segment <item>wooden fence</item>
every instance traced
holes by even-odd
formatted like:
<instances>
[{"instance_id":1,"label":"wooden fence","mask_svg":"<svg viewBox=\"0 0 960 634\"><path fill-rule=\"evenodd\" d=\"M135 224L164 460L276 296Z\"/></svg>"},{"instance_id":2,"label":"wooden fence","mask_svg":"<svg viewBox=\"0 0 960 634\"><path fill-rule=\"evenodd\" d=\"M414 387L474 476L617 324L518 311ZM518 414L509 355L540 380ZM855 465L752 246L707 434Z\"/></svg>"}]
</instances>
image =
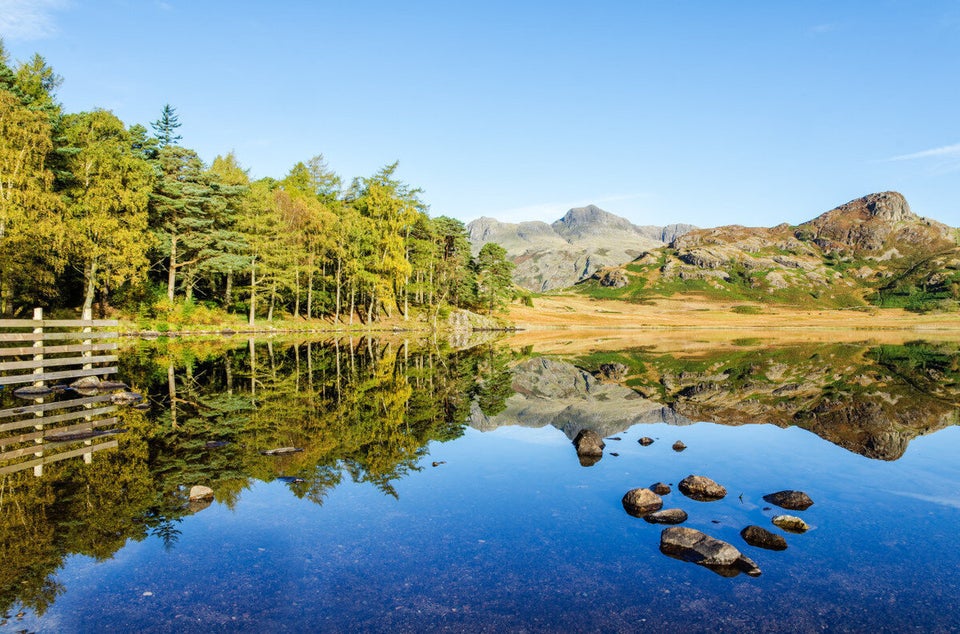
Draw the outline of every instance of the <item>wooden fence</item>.
<instances>
[{"instance_id":1,"label":"wooden fence","mask_svg":"<svg viewBox=\"0 0 960 634\"><path fill-rule=\"evenodd\" d=\"M112 439L117 421L110 393L95 387L68 387L76 380L85 377L104 379L117 372L116 342L106 341L118 337L116 320L93 320L87 311L82 320L44 320L41 309L35 309L33 319L0 319L0 390L10 391L17 406L0 409L0 476L33 467L35 476L41 476L45 464L80 456L90 464L94 452L117 447L117 439ZM11 403L11 396L5 394L4 400Z\"/></svg>"}]
</instances>

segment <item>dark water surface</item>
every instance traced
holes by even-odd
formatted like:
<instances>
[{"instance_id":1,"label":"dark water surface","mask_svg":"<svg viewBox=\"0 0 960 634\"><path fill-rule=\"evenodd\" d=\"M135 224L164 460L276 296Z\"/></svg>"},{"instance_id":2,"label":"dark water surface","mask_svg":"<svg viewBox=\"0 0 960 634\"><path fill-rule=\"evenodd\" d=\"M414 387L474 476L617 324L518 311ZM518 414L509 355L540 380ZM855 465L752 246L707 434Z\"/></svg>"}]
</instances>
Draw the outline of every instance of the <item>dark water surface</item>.
<instances>
[{"instance_id":1,"label":"dark water surface","mask_svg":"<svg viewBox=\"0 0 960 634\"><path fill-rule=\"evenodd\" d=\"M145 344L124 354L118 376L149 396L150 412L121 409L120 448L46 467L40 479L28 471L4 476L0 493L0 587L5 631L676 631L952 631L960 627L960 430L957 426L960 385L957 345L743 347L685 358L637 350L570 359L547 358L485 346L457 353L397 342L353 341L335 344ZM730 492L719 502L698 502L672 491L663 506L685 509L689 526L731 543L756 562L764 574L729 578L659 552L660 527L626 514L619 500L627 490L661 481L675 485L688 474L706 474ZM570 440L583 427L608 436L604 457L592 467L581 466ZM748 546L738 532L752 523L786 536L788 549L779 553ZM761 496L783 489L802 489L816 502L806 512L772 508ZM813 528L803 535L784 533L770 523L780 512L801 516ZM210 506L187 502L193 484L209 485L217 497ZM304 449L281 457L259 453L280 446ZM644 435L656 440L647 448L636 442ZM688 445L681 453L670 448L677 439Z\"/></svg>"}]
</instances>

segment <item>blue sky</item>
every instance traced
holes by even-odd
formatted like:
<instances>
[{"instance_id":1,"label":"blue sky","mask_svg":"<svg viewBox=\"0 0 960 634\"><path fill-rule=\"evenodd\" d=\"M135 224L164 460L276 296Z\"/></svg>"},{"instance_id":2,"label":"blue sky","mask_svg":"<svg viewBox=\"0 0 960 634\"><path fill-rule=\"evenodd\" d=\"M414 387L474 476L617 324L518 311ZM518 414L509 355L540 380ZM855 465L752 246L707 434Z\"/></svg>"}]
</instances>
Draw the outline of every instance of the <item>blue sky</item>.
<instances>
[{"instance_id":1,"label":"blue sky","mask_svg":"<svg viewBox=\"0 0 960 634\"><path fill-rule=\"evenodd\" d=\"M345 179L369 174L398 159L400 177L423 190L432 212L469 220L486 214L503 220L558 219L568 208L592 202L641 224L688 222L700 225L798 223L863 194L891 189L904 193L915 212L960 227L960 1L651 2L453 2L141 0L0 0L0 34L15 61L40 53L65 80L58 94L68 112L105 107L129 124L155 121L166 102L178 108L184 145L196 149L206 161L232 150L253 175L281 177L295 163L321 152Z\"/></svg>"}]
</instances>

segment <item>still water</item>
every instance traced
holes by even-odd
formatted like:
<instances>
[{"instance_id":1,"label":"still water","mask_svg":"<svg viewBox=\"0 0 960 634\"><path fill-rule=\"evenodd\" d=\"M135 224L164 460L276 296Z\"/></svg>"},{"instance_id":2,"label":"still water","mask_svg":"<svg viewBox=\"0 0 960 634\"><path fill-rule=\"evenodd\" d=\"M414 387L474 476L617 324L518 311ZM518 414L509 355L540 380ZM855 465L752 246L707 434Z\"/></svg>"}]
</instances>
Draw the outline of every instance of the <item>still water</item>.
<instances>
[{"instance_id":1,"label":"still water","mask_svg":"<svg viewBox=\"0 0 960 634\"><path fill-rule=\"evenodd\" d=\"M41 478L26 470L4 476L0 490L0 596L4 631L676 631L951 631L960 627L960 454L958 345L937 343L770 346L756 340L682 356L644 348L561 357L489 344L462 351L405 341L352 340L332 342L144 342L123 352L118 377L148 397L149 411L120 408L119 448L46 466ZM620 503L624 492L660 481L673 485L663 506L687 511L686 525L730 543L756 562L763 575L727 577L659 552L661 527L627 514ZM674 486L689 474L705 475L727 487L727 497L701 503L683 496ZM586 427L606 437L603 459L582 467L570 439ZM789 547L779 552L748 546L738 532L751 523L785 536ZM806 511L784 511L763 501L764 494L799 488L815 501ZM784 533L770 523L781 512L801 516L812 528L804 534ZM213 503L187 501L188 490L198 483L214 489ZM277 456L260 453L279 448L303 449Z\"/></svg>"}]
</instances>

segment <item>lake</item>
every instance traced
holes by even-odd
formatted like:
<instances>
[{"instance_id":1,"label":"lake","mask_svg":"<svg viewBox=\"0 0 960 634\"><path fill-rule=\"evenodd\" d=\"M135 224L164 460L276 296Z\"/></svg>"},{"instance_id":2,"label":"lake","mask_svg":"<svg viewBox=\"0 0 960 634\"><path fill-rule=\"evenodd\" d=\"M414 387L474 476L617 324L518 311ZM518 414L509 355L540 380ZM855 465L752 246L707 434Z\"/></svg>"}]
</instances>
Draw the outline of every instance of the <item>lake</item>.
<instances>
[{"instance_id":1,"label":"lake","mask_svg":"<svg viewBox=\"0 0 960 634\"><path fill-rule=\"evenodd\" d=\"M7 473L0 483L0 595L3 631L403 631L536 632L725 631L952 631L960 627L960 417L960 344L940 341L779 342L748 336L690 347L664 345L654 335L626 347L584 344L565 354L552 347L491 342L459 350L435 341L359 338L310 342L291 340L156 340L125 344L115 377L145 396L149 408L118 407L117 447L45 465L39 478L29 469ZM664 527L626 513L620 500L628 490L660 482L671 486L662 506L687 512L683 525L729 543L758 565L761 576L729 575L660 552ZM720 501L697 501L677 489L690 474L707 476L728 490ZM593 429L606 440L601 459L579 459L572 441L582 429ZM786 550L751 547L739 533L751 524L785 537ZM763 497L785 489L804 491L815 503L806 510L783 510ZM771 523L780 514L800 516L811 528L802 534L783 531ZM212 488L214 500L188 500L195 484ZM4 390L3 408L25 403Z\"/></svg>"}]
</instances>

